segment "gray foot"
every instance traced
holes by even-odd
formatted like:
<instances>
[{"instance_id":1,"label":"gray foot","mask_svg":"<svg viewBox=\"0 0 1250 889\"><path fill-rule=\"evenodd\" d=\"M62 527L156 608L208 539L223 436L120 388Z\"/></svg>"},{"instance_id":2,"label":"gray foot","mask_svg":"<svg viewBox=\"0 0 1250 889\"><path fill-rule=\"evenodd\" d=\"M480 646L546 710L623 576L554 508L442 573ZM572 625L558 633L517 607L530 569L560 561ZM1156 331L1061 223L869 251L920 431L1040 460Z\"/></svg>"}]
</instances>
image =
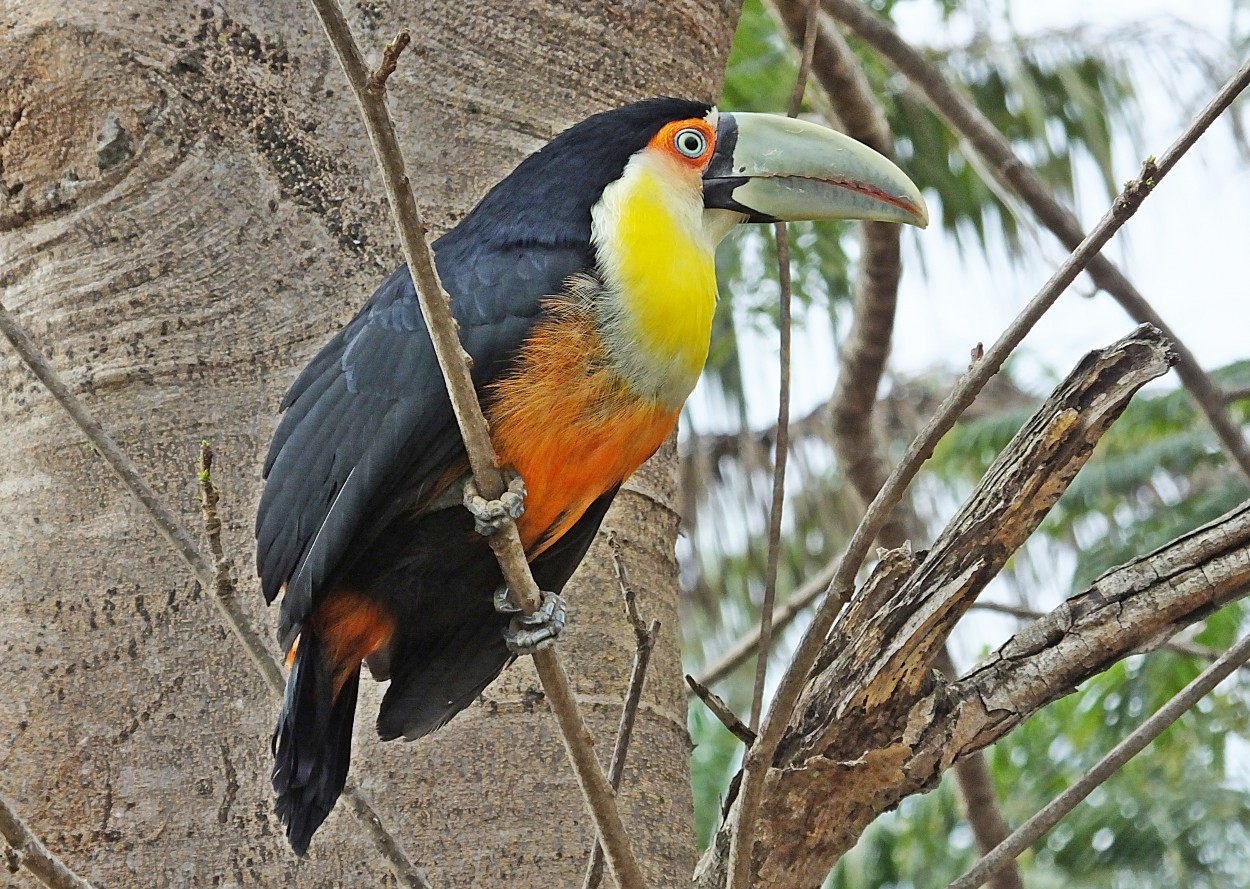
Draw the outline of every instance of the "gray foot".
<instances>
[{"instance_id":1,"label":"gray foot","mask_svg":"<svg viewBox=\"0 0 1250 889\"><path fill-rule=\"evenodd\" d=\"M487 500L481 496L472 477L465 484L463 494L463 505L474 515L476 532L484 536L490 536L502 529L507 523L515 521L523 515L526 490L524 482L520 475L512 470L506 468L502 471L508 487L497 500Z\"/></svg>"},{"instance_id":2,"label":"gray foot","mask_svg":"<svg viewBox=\"0 0 1250 889\"><path fill-rule=\"evenodd\" d=\"M533 615L523 615L517 606L511 602L506 586L495 593L495 608L502 613L515 613L503 635L508 648L515 656L532 655L550 646L565 627L567 616L567 606L562 596L552 592L542 591L542 605Z\"/></svg>"}]
</instances>

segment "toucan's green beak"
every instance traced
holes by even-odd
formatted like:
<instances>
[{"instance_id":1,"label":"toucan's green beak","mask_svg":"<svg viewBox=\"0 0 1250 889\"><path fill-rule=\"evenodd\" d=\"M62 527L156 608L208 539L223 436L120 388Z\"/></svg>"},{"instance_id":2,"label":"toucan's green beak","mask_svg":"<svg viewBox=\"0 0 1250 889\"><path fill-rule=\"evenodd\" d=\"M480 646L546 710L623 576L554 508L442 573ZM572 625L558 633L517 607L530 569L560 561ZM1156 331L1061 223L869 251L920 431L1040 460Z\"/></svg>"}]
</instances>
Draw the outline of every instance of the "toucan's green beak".
<instances>
[{"instance_id":1,"label":"toucan's green beak","mask_svg":"<svg viewBox=\"0 0 1250 889\"><path fill-rule=\"evenodd\" d=\"M703 178L705 207L743 213L753 222L846 219L874 220L928 226L928 211L920 191L896 165L872 149L840 133L806 121L766 114L721 112L718 117L716 149Z\"/></svg>"}]
</instances>

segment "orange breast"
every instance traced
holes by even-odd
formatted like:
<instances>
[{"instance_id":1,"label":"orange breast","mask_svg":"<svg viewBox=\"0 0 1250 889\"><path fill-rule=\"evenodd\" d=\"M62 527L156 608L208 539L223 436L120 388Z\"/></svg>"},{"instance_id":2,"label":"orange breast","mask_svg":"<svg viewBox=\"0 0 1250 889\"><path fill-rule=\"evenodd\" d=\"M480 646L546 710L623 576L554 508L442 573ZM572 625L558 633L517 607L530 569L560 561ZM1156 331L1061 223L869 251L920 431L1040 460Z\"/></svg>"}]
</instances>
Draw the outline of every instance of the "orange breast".
<instances>
[{"instance_id":1,"label":"orange breast","mask_svg":"<svg viewBox=\"0 0 1250 889\"><path fill-rule=\"evenodd\" d=\"M627 387L607 363L602 344L588 311L566 305L552 306L552 319L541 323L525 343L513 372L492 386L494 396L488 413L494 442L501 461L521 472L527 487L526 512L518 522L518 531L531 559L570 529L594 500L624 480L655 452L676 424L679 411L642 398Z\"/></svg>"}]
</instances>

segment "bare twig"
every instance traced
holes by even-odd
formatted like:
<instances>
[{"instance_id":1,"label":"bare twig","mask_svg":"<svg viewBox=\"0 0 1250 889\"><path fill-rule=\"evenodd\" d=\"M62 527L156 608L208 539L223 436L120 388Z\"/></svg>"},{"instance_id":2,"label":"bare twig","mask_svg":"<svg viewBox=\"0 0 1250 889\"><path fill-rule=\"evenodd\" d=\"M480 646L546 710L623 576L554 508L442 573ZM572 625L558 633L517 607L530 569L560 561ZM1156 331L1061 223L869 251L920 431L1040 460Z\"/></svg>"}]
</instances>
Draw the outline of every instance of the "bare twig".
<instances>
[{"instance_id":1,"label":"bare twig","mask_svg":"<svg viewBox=\"0 0 1250 889\"><path fill-rule=\"evenodd\" d=\"M862 254L857 267L851 329L839 348L839 370L834 393L828 408L828 421L841 475L848 480L863 506L870 502L885 478L886 470L874 432L875 401L891 343L901 271L900 226L884 223L864 223L859 226ZM855 56L827 15L821 15L810 31L815 35L813 73L848 134L893 160L893 141L886 118ZM797 44L807 33L805 0L774 0L774 5L792 41ZM903 520L891 520L883 529L879 542L888 549L900 545L905 536Z\"/></svg>"},{"instance_id":2,"label":"bare twig","mask_svg":"<svg viewBox=\"0 0 1250 889\"><path fill-rule=\"evenodd\" d=\"M80 877L44 846L19 816L7 798L0 796L0 833L9 847L5 850L6 864L13 873L22 866L50 889L92 889L92 885Z\"/></svg>"},{"instance_id":3,"label":"bare twig","mask_svg":"<svg viewBox=\"0 0 1250 889\"><path fill-rule=\"evenodd\" d=\"M788 236L785 222L776 222L774 228L778 265L779 293L778 321L779 335L779 391L775 457L767 538L768 544L759 627L759 643L751 705L748 723L753 732L758 726L762 708L772 639L773 621L781 543L781 529L784 507L785 475L789 451L789 418L791 397L792 287ZM815 23L820 0L808 0L807 27L801 51L800 64L788 109L788 117L797 117L801 108L811 68L816 35Z\"/></svg>"},{"instance_id":4,"label":"bare twig","mask_svg":"<svg viewBox=\"0 0 1250 889\"><path fill-rule=\"evenodd\" d=\"M612 549L614 568L622 595L627 618L630 622L635 636L635 654L626 698L623 706L609 771L609 780L614 791L619 790L630 743L639 708L647 670L661 624L657 619L646 624L638 610L636 593L627 580L625 567L614 538L610 534L609 539ZM583 882L583 889L597 889L602 879L604 858L602 845L596 840Z\"/></svg>"},{"instance_id":5,"label":"bare twig","mask_svg":"<svg viewBox=\"0 0 1250 889\"><path fill-rule=\"evenodd\" d=\"M774 224L780 290L778 324L780 336L778 418L777 422L772 487L767 536L768 545L759 624L759 639L751 705L748 723L753 733L758 726L761 713L773 632L773 618L781 544L781 528L784 508L785 476L789 450L789 421L791 374L791 311L792 295L789 246L785 222Z\"/></svg>"},{"instance_id":6,"label":"bare twig","mask_svg":"<svg viewBox=\"0 0 1250 889\"><path fill-rule=\"evenodd\" d=\"M819 11L819 0L806 0L805 20L802 41L796 41L800 49L800 63L788 108L788 116L794 118L799 114L812 68L817 35L817 19Z\"/></svg>"},{"instance_id":7,"label":"bare twig","mask_svg":"<svg viewBox=\"0 0 1250 889\"><path fill-rule=\"evenodd\" d=\"M839 563L825 598L809 626L778 689L758 741L745 756L733 845L749 847L764 791L764 780L810 669L815 662L830 626L854 589L854 579L873 540L941 436L951 429L958 417L1037 322L1119 228L1134 214L1153 188L1250 80L1250 62L1210 102L1157 163L1146 162L1139 177L1128 184L1102 219L985 354L984 358L968 370L905 454L870 505ZM749 848L742 852L749 861Z\"/></svg>"},{"instance_id":8,"label":"bare twig","mask_svg":"<svg viewBox=\"0 0 1250 889\"><path fill-rule=\"evenodd\" d=\"M223 574L201 551L177 516L143 478L138 468L66 385L15 319L0 304L0 330L13 345L20 356L85 434L93 446L139 503L144 507L157 529L193 573L201 587L218 593L210 597L220 616L244 648L270 693L280 700L286 683L278 665L268 647L251 626L236 600L226 561ZM409 875L417 872L396 841L381 826L380 819L374 814L366 823L366 833L380 851L402 885L411 889L430 889L422 878L412 879ZM353 810L369 809L366 801L351 799ZM211 484L206 474L201 474L201 483ZM343 795L350 796L355 792L350 788ZM218 585L224 579L225 587Z\"/></svg>"},{"instance_id":9,"label":"bare twig","mask_svg":"<svg viewBox=\"0 0 1250 889\"><path fill-rule=\"evenodd\" d=\"M427 231L409 187L403 157L385 101L384 85L371 77L336 0L312 0L360 106L382 175L401 243L468 455L477 489L488 499L498 498L505 488L468 367L468 358L459 341L449 298L441 286L427 239ZM608 780L595 754L593 739L581 715L567 674L554 646L534 654L533 659L547 699L558 722L577 780L605 847L609 867L621 889L642 889L644 882ZM541 597L530 571L515 524L510 524L488 538L511 592L524 612L531 615L540 605ZM402 36L393 43L396 55L401 48Z\"/></svg>"},{"instance_id":10,"label":"bare twig","mask_svg":"<svg viewBox=\"0 0 1250 889\"><path fill-rule=\"evenodd\" d=\"M384 91L386 82L390 76L397 68L399 57L411 42L411 33L404 28L393 41L384 47L382 61L377 69L369 75L368 86L372 92L379 94Z\"/></svg>"},{"instance_id":11,"label":"bare twig","mask_svg":"<svg viewBox=\"0 0 1250 889\"><path fill-rule=\"evenodd\" d=\"M413 889L431 889L424 871L412 863L397 840L386 828L372 805L354 782L348 782L341 796L365 829L365 833L395 876L399 885ZM202 441L198 477L201 490L201 503L206 533L214 564L214 601L233 602L238 592L231 575L231 563L225 553L221 540L221 523L217 508L220 501L220 493L212 479L214 452L209 441ZM280 686L274 690L280 696L284 689Z\"/></svg>"},{"instance_id":12,"label":"bare twig","mask_svg":"<svg viewBox=\"0 0 1250 889\"><path fill-rule=\"evenodd\" d=\"M1075 783L1039 811L983 858L967 873L950 884L948 889L976 889L997 870L1013 860L1133 757L1139 753L1221 682L1250 658L1250 636L1246 636L1209 667L1095 764Z\"/></svg>"},{"instance_id":13,"label":"bare twig","mask_svg":"<svg viewBox=\"0 0 1250 889\"><path fill-rule=\"evenodd\" d=\"M749 747L756 741L757 733L742 721L723 700L691 675L685 674L685 680L693 695L701 700L708 709L728 731Z\"/></svg>"},{"instance_id":14,"label":"bare twig","mask_svg":"<svg viewBox=\"0 0 1250 889\"><path fill-rule=\"evenodd\" d=\"M837 563L835 559L809 578L783 601L775 613L773 624L775 629L788 625L795 617L825 593L835 573ZM760 638L758 625L750 629L697 677L699 685L709 686L728 675L748 660L756 650ZM695 696L692 688L687 696Z\"/></svg>"},{"instance_id":15,"label":"bare twig","mask_svg":"<svg viewBox=\"0 0 1250 889\"><path fill-rule=\"evenodd\" d=\"M89 439L93 447L109 465L124 485L144 508L160 533L192 571L203 588L211 590L216 588L216 568L202 552L178 517L144 479L139 470L113 438L109 436L77 397L73 395L13 316L0 304L0 330L12 344L23 360ZM270 651L258 634L251 628L245 615L232 598L213 595L212 599L220 614L247 652L271 692L280 697L284 686L282 674Z\"/></svg>"},{"instance_id":16,"label":"bare twig","mask_svg":"<svg viewBox=\"0 0 1250 889\"><path fill-rule=\"evenodd\" d=\"M424 870L415 865L409 860L397 839L386 828L372 804L354 781L348 780L341 797L360 824L365 827L367 836L373 844L375 849L387 863L399 885L413 889L432 889Z\"/></svg>"},{"instance_id":17,"label":"bare twig","mask_svg":"<svg viewBox=\"0 0 1250 889\"><path fill-rule=\"evenodd\" d=\"M231 564L225 555L221 539L222 524L217 510L220 499L220 494L211 477L214 452L210 442L204 439L201 443L198 479L201 487L201 503L205 529L214 565L214 591L218 597L229 597L235 594L236 590L231 578Z\"/></svg>"},{"instance_id":18,"label":"bare twig","mask_svg":"<svg viewBox=\"0 0 1250 889\"><path fill-rule=\"evenodd\" d=\"M967 98L956 90L936 67L902 39L888 21L857 0L823 0L825 9L874 50L889 60L927 99L937 114L983 156L989 169L1002 185L1019 196L1068 249L1074 249L1084 236L1079 220L1058 202L1038 176L1013 151L1009 143ZM1114 263L1101 256L1089 263L1088 272L1098 287L1113 297L1133 319L1158 327L1176 346L1181 359L1176 371L1236 466L1250 479L1250 447L1227 411L1220 391L1195 356ZM1226 85L1234 95L1244 87L1250 59ZM1159 167L1166 173L1169 165L1161 159ZM1206 129L1205 125L1193 133L1195 137Z\"/></svg>"}]
</instances>

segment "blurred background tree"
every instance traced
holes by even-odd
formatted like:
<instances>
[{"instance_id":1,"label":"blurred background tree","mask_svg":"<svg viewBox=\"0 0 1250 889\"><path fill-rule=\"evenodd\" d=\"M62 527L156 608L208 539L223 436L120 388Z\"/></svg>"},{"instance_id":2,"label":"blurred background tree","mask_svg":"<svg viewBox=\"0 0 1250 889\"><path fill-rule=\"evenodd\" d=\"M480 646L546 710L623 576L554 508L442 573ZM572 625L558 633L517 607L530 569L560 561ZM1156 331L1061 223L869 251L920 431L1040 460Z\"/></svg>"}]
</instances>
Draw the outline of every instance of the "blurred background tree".
<instances>
[{"instance_id":1,"label":"blurred background tree","mask_svg":"<svg viewBox=\"0 0 1250 889\"><path fill-rule=\"evenodd\" d=\"M1146 152L1144 132L1177 130L1250 46L1250 3L1232 0L1222 12L1227 33L1131 6L1111 22L1025 30L1011 0L880 0L874 3L964 91L1068 205L1099 213ZM721 256L721 302L710 368L688 410L681 449L686 536L681 542L687 670L695 675L758 622L766 561L776 383L743 375L776 352L775 248L768 230L743 226ZM1245 679L1227 683L1083 805L1018 865L1027 886L1250 887L1250 756ZM1247 498L1246 484L1175 381L1145 393L1131 406L1036 536L986 596L1018 610L1047 610L1106 570L1205 523ZM936 308L980 280L1009 282L980 299L1017 303L1044 277L1057 251L1013 200L1000 192L928 106L870 52L855 46L893 129L898 160L925 191L942 236L904 237L905 274ZM837 371L836 350L850 323L851 278L859 247L854 226L825 223L790 227L795 306L794 402L778 599L821 571L841 551L858 518L858 504L838 470L826 409ZM1201 658L1161 652L1128 660L1040 713L986 754L1005 815L1014 826L1036 811L1202 669ZM1049 341L1016 358L943 443L909 500L925 532L913 545L924 549L1009 439L1086 345L1074 333L1066 350ZM878 820L831 874L828 885L847 889L944 885L973 862L976 852L947 775L940 787ZM934 344L931 356L896 355L881 392L875 431L886 459L899 454L953 382L971 344L992 331ZM799 55L761 0L747 0L721 101L727 109L774 110L787 106ZM739 760L742 746L696 701L690 711L698 826L704 842L717 822L720 797ZM1013 631L1020 619L977 609L952 638L957 665L964 670ZM1250 419L1250 360L1229 360L1217 349L1211 369L1243 429ZM1214 651L1229 646L1245 623L1244 606L1234 604L1211 617L1185 640ZM738 713L750 709L750 661L714 687ZM770 677L779 676L804 622L802 615L775 642ZM1245 162L1244 132L1235 112L1223 149ZM905 295L896 330L913 343L926 319L907 316ZM819 90L809 89L804 113L832 117ZM1071 295L1065 322L1080 331L1088 315ZM1244 287L1228 282L1228 299L1244 305ZM962 265L978 270L962 281Z\"/></svg>"}]
</instances>

